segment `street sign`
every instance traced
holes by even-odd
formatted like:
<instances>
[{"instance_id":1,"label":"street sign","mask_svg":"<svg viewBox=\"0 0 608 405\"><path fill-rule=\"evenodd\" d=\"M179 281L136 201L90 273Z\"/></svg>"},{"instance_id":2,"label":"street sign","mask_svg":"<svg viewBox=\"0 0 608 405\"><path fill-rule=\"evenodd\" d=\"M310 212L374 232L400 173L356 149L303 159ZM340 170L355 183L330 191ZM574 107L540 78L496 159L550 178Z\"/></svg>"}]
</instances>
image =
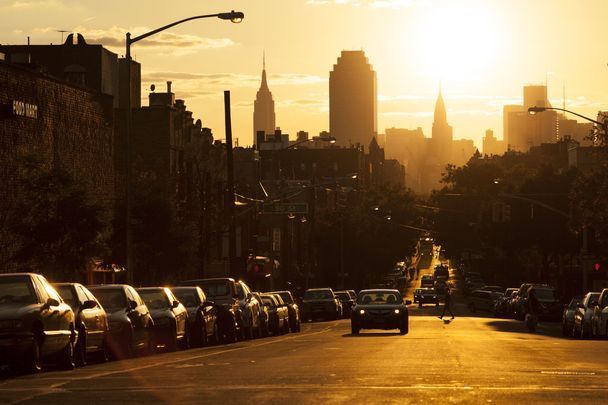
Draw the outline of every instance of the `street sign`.
<instances>
[{"instance_id":1,"label":"street sign","mask_svg":"<svg viewBox=\"0 0 608 405\"><path fill-rule=\"evenodd\" d=\"M263 205L263 213L272 214L308 214L308 203L268 203Z\"/></svg>"}]
</instances>

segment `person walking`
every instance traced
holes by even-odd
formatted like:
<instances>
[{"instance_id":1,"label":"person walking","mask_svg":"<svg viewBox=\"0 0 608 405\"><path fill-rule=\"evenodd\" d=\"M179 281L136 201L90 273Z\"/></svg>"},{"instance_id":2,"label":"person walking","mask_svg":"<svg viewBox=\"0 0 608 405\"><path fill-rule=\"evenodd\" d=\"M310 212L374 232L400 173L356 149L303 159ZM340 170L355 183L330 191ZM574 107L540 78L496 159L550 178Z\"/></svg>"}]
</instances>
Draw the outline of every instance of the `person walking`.
<instances>
[{"instance_id":1,"label":"person walking","mask_svg":"<svg viewBox=\"0 0 608 405\"><path fill-rule=\"evenodd\" d=\"M454 315L451 309L451 292L449 288L447 288L446 291L444 298L444 305L442 315L438 318L442 319L445 315L448 310L452 320L455 319Z\"/></svg>"}]
</instances>

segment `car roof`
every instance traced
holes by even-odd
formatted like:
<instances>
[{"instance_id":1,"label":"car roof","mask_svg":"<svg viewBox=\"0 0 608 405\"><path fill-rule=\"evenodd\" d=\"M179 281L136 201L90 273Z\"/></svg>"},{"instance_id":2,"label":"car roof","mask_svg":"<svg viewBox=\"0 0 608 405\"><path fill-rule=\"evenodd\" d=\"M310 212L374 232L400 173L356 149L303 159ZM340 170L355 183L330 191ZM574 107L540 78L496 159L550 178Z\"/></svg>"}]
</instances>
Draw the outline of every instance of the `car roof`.
<instances>
[{"instance_id":1,"label":"car roof","mask_svg":"<svg viewBox=\"0 0 608 405\"><path fill-rule=\"evenodd\" d=\"M124 289L129 286L125 284L101 284L99 285L94 285L88 286L88 289Z\"/></svg>"},{"instance_id":2,"label":"car roof","mask_svg":"<svg viewBox=\"0 0 608 405\"><path fill-rule=\"evenodd\" d=\"M325 291L332 290L332 289L328 287L326 288L312 288L305 290L308 291Z\"/></svg>"},{"instance_id":3,"label":"car roof","mask_svg":"<svg viewBox=\"0 0 608 405\"><path fill-rule=\"evenodd\" d=\"M360 291L360 294L367 293L395 293L402 294L396 289L366 289Z\"/></svg>"},{"instance_id":4,"label":"car roof","mask_svg":"<svg viewBox=\"0 0 608 405\"><path fill-rule=\"evenodd\" d=\"M195 279L181 281L184 283L187 282L194 282L213 281L230 281L235 282L235 279L227 277L221 277L219 278L213 278Z\"/></svg>"}]
</instances>

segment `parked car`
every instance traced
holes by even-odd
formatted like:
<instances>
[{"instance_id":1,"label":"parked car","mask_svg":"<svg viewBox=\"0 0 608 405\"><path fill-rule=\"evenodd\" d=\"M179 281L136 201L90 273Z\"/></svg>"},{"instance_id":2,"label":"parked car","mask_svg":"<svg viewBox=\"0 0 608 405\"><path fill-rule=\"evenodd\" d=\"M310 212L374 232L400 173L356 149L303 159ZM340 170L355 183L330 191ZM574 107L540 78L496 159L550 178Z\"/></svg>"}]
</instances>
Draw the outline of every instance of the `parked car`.
<instances>
[{"instance_id":1,"label":"parked car","mask_svg":"<svg viewBox=\"0 0 608 405\"><path fill-rule=\"evenodd\" d=\"M356 290L347 290L347 292L348 292L352 299L356 301L357 297L357 295L355 291Z\"/></svg>"},{"instance_id":2,"label":"parked car","mask_svg":"<svg viewBox=\"0 0 608 405\"><path fill-rule=\"evenodd\" d=\"M217 308L215 304L207 300L206 295L200 287L192 286L183 286L181 287L174 287L170 290L175 296L185 307L188 312L188 324L189 340L191 345L204 346L210 343L219 343L219 330L217 322Z\"/></svg>"},{"instance_id":3,"label":"parked car","mask_svg":"<svg viewBox=\"0 0 608 405\"><path fill-rule=\"evenodd\" d=\"M74 325L78 336L74 354L76 365L81 366L85 365L88 356L93 355L103 362L108 361L108 345L107 341L109 332L108 318L106 312L102 306L92 293L85 287L78 283L57 283L53 285L66 303L70 306L74 313L75 319Z\"/></svg>"},{"instance_id":4,"label":"parked car","mask_svg":"<svg viewBox=\"0 0 608 405\"><path fill-rule=\"evenodd\" d=\"M274 294L261 294L262 302L268 307L269 317L269 329L273 335L276 335L289 332L289 315L287 307L278 295Z\"/></svg>"},{"instance_id":5,"label":"parked car","mask_svg":"<svg viewBox=\"0 0 608 405\"><path fill-rule=\"evenodd\" d=\"M418 303L419 307L422 307L426 303L431 303L437 306L439 305L439 298L436 293L434 288L419 288L415 290L414 297L414 303Z\"/></svg>"},{"instance_id":6,"label":"parked car","mask_svg":"<svg viewBox=\"0 0 608 405\"><path fill-rule=\"evenodd\" d=\"M342 305L342 317L346 317L350 318L350 314L353 306L354 306L355 302L350 296L347 291L336 291L335 294L336 296L340 301Z\"/></svg>"},{"instance_id":7,"label":"parked car","mask_svg":"<svg viewBox=\"0 0 608 405\"><path fill-rule=\"evenodd\" d=\"M7 364L12 370L28 373L33 373L41 371L42 359L55 361L61 369L74 369L74 346L77 340L74 312L42 275L30 273L9 273L0 275L0 364Z\"/></svg>"},{"instance_id":8,"label":"parked car","mask_svg":"<svg viewBox=\"0 0 608 405\"><path fill-rule=\"evenodd\" d=\"M154 341L155 347L162 345L168 350L174 351L179 347L186 350L189 346L188 317L188 311L179 301L168 288L162 287L146 287L136 289L149 309L154 323Z\"/></svg>"},{"instance_id":9,"label":"parked car","mask_svg":"<svg viewBox=\"0 0 608 405\"><path fill-rule=\"evenodd\" d=\"M503 296L503 293L499 293L491 291L481 290L475 290L469 295L469 299L468 306L471 312L476 312L477 310L481 310L490 312L494 312L494 306L495 302Z\"/></svg>"},{"instance_id":10,"label":"parked car","mask_svg":"<svg viewBox=\"0 0 608 405\"><path fill-rule=\"evenodd\" d=\"M259 292L252 292L259 304L259 312L261 332L261 336L265 337L269 335L269 311L268 307L264 304Z\"/></svg>"},{"instance_id":11,"label":"parked car","mask_svg":"<svg viewBox=\"0 0 608 405\"><path fill-rule=\"evenodd\" d=\"M594 307L597 305L600 294L599 292L588 292L578 304L574 312L572 331L572 336L583 338L588 338L591 334L592 328L591 324Z\"/></svg>"},{"instance_id":12,"label":"parked car","mask_svg":"<svg viewBox=\"0 0 608 405\"><path fill-rule=\"evenodd\" d=\"M579 305L582 301L584 297L578 296L572 298L570 302L564 306L562 317L562 334L566 336L574 336L574 321L575 313Z\"/></svg>"},{"instance_id":13,"label":"parked car","mask_svg":"<svg viewBox=\"0 0 608 405\"><path fill-rule=\"evenodd\" d=\"M233 342L243 338L243 320L240 302L235 280L231 278L211 278L207 279L188 280L178 283L182 286L199 286L205 293L207 299L215 303L217 307L217 319L220 337L223 342Z\"/></svg>"},{"instance_id":14,"label":"parked car","mask_svg":"<svg viewBox=\"0 0 608 405\"><path fill-rule=\"evenodd\" d=\"M594 306L591 323L592 327L592 335L595 337L604 337L608 336L608 288L604 288L601 292L596 305Z\"/></svg>"},{"instance_id":15,"label":"parked car","mask_svg":"<svg viewBox=\"0 0 608 405\"><path fill-rule=\"evenodd\" d=\"M147 306L134 288L128 285L115 284L111 285L104 285L92 286L88 289L93 293L106 311L109 325L108 346L113 357L120 358L131 357L138 353L143 354L148 353L154 348L153 344L154 322Z\"/></svg>"},{"instance_id":16,"label":"parked car","mask_svg":"<svg viewBox=\"0 0 608 405\"><path fill-rule=\"evenodd\" d=\"M409 316L407 306L412 302L408 300L404 302L399 290L387 289L371 289L369 290L362 290L359 295L351 316L351 331L353 335L358 335L361 329L399 329L400 334L407 334L409 330Z\"/></svg>"},{"instance_id":17,"label":"parked car","mask_svg":"<svg viewBox=\"0 0 608 405\"><path fill-rule=\"evenodd\" d=\"M248 286L242 281L237 281L236 284L237 293L242 313L244 337L252 339L255 337L261 337L261 323L259 314L260 312L260 305Z\"/></svg>"},{"instance_id":18,"label":"parked car","mask_svg":"<svg viewBox=\"0 0 608 405\"><path fill-rule=\"evenodd\" d=\"M336 298L332 288L314 288L305 291L302 301L302 313L304 319L324 318L327 319L340 319L342 311L340 301Z\"/></svg>"},{"instance_id":19,"label":"parked car","mask_svg":"<svg viewBox=\"0 0 608 405\"><path fill-rule=\"evenodd\" d=\"M497 300L494 305L494 315L498 317L509 317L510 315L509 309L510 303L514 293L519 289L516 288L506 288L504 295Z\"/></svg>"},{"instance_id":20,"label":"parked car","mask_svg":"<svg viewBox=\"0 0 608 405\"><path fill-rule=\"evenodd\" d=\"M434 279L433 275L427 274L426 274L422 276L421 281L421 287L424 288L432 288L434 285Z\"/></svg>"},{"instance_id":21,"label":"parked car","mask_svg":"<svg viewBox=\"0 0 608 405\"><path fill-rule=\"evenodd\" d=\"M278 291L274 293L279 295L287 306L288 310L290 328L291 332L300 332L301 327L301 323L300 312L299 307L295 301L290 291Z\"/></svg>"}]
</instances>

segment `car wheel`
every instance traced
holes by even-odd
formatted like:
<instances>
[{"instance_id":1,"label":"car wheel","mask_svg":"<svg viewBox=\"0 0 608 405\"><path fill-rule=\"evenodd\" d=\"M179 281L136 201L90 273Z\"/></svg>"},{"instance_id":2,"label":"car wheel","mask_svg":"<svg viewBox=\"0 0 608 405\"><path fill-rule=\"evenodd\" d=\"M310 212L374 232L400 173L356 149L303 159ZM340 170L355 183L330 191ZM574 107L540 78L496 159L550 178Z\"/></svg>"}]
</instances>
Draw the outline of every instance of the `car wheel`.
<instances>
[{"instance_id":1,"label":"car wheel","mask_svg":"<svg viewBox=\"0 0 608 405\"><path fill-rule=\"evenodd\" d=\"M108 361L109 359L109 349L108 340L107 342L108 337L104 336L102 343L101 348L97 356L98 361L104 363Z\"/></svg>"},{"instance_id":2,"label":"car wheel","mask_svg":"<svg viewBox=\"0 0 608 405\"><path fill-rule=\"evenodd\" d=\"M595 323L592 318L591 325L591 335L593 338L597 337L597 332Z\"/></svg>"},{"instance_id":3,"label":"car wheel","mask_svg":"<svg viewBox=\"0 0 608 405\"><path fill-rule=\"evenodd\" d=\"M205 322L201 322L201 327L199 331L200 336L197 342L196 341L197 346L202 347L208 345L209 343L206 326Z\"/></svg>"},{"instance_id":4,"label":"car wheel","mask_svg":"<svg viewBox=\"0 0 608 405\"><path fill-rule=\"evenodd\" d=\"M269 334L269 330L268 323L267 319L261 326L261 331L262 337L267 337Z\"/></svg>"},{"instance_id":5,"label":"car wheel","mask_svg":"<svg viewBox=\"0 0 608 405\"><path fill-rule=\"evenodd\" d=\"M588 338L589 333L585 328L585 326L584 321L581 325L580 333L580 337L581 339L585 339Z\"/></svg>"},{"instance_id":6,"label":"car wheel","mask_svg":"<svg viewBox=\"0 0 608 405\"><path fill-rule=\"evenodd\" d=\"M179 344L180 349L185 350L189 349L190 347L190 334L189 329L186 322L186 324L183 337ZM206 338L206 331L204 335Z\"/></svg>"},{"instance_id":7,"label":"car wheel","mask_svg":"<svg viewBox=\"0 0 608 405\"><path fill-rule=\"evenodd\" d=\"M409 323L407 319L401 326L399 329L400 330L400 334L403 335L407 334L409 331Z\"/></svg>"},{"instance_id":8,"label":"car wheel","mask_svg":"<svg viewBox=\"0 0 608 405\"><path fill-rule=\"evenodd\" d=\"M80 367L86 365L86 355L87 351L86 348L87 334L85 328L80 328L78 332L78 337L77 342L75 348L75 360L76 366Z\"/></svg>"},{"instance_id":9,"label":"car wheel","mask_svg":"<svg viewBox=\"0 0 608 405\"><path fill-rule=\"evenodd\" d=\"M178 346L178 342L176 326L175 324L171 329L170 332L170 336L168 336L168 339L166 343L165 347L167 351L173 351L177 350Z\"/></svg>"},{"instance_id":10,"label":"car wheel","mask_svg":"<svg viewBox=\"0 0 608 405\"><path fill-rule=\"evenodd\" d=\"M358 335L360 331L360 328L357 326L353 324L351 324L351 333L354 335Z\"/></svg>"},{"instance_id":11,"label":"car wheel","mask_svg":"<svg viewBox=\"0 0 608 405\"><path fill-rule=\"evenodd\" d=\"M64 348L60 351L58 358L58 367L62 370L72 370L75 368L74 359L74 345L72 342L68 342Z\"/></svg>"},{"instance_id":12,"label":"car wheel","mask_svg":"<svg viewBox=\"0 0 608 405\"><path fill-rule=\"evenodd\" d=\"M23 362L20 362L16 359L11 368L18 372L21 372L25 374L32 374L41 372L42 368L40 352L40 345L38 339L33 339L31 346L23 358Z\"/></svg>"}]
</instances>

